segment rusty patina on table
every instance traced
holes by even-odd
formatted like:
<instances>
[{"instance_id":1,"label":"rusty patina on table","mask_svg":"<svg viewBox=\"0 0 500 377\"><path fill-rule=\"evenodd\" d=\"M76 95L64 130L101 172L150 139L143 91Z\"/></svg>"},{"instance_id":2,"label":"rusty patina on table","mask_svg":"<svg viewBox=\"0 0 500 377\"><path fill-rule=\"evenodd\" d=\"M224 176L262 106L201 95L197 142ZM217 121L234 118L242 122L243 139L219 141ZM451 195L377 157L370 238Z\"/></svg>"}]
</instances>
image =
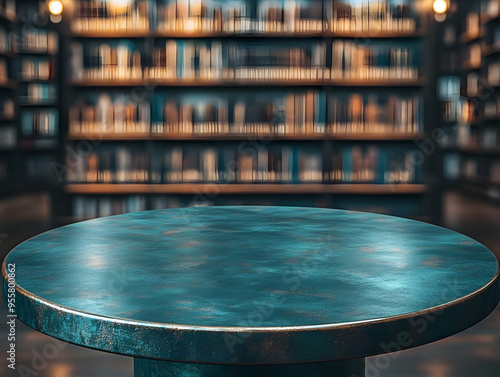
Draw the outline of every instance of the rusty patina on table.
<instances>
[{"instance_id":1,"label":"rusty patina on table","mask_svg":"<svg viewBox=\"0 0 500 377\"><path fill-rule=\"evenodd\" d=\"M363 376L364 357L425 344L459 332L480 321L494 309L499 300L498 263L493 254L474 240L446 229L400 218L358 212L290 207L209 207L141 212L81 222L50 231L24 242L7 256L2 269L4 298L6 294L6 265L16 263L16 313L21 321L43 333L78 345L135 357L135 376Z\"/></svg>"}]
</instances>

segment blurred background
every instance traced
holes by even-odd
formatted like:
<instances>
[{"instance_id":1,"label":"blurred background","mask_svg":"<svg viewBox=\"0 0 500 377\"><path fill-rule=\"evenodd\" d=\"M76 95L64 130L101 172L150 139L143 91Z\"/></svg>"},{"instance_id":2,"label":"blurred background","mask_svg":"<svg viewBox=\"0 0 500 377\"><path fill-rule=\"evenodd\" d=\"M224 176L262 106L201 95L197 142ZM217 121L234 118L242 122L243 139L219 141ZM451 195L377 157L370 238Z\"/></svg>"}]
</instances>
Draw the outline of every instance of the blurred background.
<instances>
[{"instance_id":1,"label":"blurred background","mask_svg":"<svg viewBox=\"0 0 500 377\"><path fill-rule=\"evenodd\" d=\"M406 217L447 227L475 238L500 255L500 0L101 0L0 0L0 254L2 258L17 244L41 232L76 221L134 211L191 206L226 205L288 205L359 210ZM500 308L489 317L469 330L436 343L392 355L390 363L380 358L368 358L367 377L398 377L497 376L500 369ZM9 371L4 357L0 363L1 375L64 376L133 376L132 359L61 343L17 323L17 365L25 370ZM55 343L59 352L42 363L36 356ZM7 325L0 325L0 345L7 350ZM0 316L8 314L2 304Z\"/></svg>"}]
</instances>

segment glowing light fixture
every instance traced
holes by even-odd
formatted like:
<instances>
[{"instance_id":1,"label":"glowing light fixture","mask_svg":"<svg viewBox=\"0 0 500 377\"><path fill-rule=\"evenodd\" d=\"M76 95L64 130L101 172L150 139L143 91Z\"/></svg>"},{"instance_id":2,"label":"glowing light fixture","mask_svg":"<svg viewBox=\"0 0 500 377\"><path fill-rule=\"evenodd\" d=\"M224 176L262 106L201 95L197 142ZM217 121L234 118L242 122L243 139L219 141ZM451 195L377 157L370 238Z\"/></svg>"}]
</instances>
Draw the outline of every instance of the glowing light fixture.
<instances>
[{"instance_id":1,"label":"glowing light fixture","mask_svg":"<svg viewBox=\"0 0 500 377\"><path fill-rule=\"evenodd\" d=\"M63 11L63 5L61 0L50 0L48 4L48 8L51 15L57 16L61 14Z\"/></svg>"},{"instance_id":2,"label":"glowing light fixture","mask_svg":"<svg viewBox=\"0 0 500 377\"><path fill-rule=\"evenodd\" d=\"M449 7L448 2L447 0L434 0L433 5L433 9L436 14L445 14Z\"/></svg>"}]
</instances>

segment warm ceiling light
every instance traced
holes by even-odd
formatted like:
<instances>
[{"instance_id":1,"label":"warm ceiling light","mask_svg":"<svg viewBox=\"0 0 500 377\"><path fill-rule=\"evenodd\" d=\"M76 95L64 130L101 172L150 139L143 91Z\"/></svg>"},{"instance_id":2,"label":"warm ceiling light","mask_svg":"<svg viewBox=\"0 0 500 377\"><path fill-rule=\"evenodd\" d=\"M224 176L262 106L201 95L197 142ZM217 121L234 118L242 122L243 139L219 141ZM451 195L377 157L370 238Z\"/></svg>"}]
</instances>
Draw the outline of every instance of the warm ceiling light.
<instances>
[{"instance_id":1,"label":"warm ceiling light","mask_svg":"<svg viewBox=\"0 0 500 377\"><path fill-rule=\"evenodd\" d=\"M63 10L63 5L61 0L51 0L48 4L48 8L50 13L55 16L56 16L61 14Z\"/></svg>"},{"instance_id":2,"label":"warm ceiling light","mask_svg":"<svg viewBox=\"0 0 500 377\"><path fill-rule=\"evenodd\" d=\"M448 2L445 0L435 0L433 4L433 9L435 13L440 14L444 14L448 9Z\"/></svg>"}]
</instances>

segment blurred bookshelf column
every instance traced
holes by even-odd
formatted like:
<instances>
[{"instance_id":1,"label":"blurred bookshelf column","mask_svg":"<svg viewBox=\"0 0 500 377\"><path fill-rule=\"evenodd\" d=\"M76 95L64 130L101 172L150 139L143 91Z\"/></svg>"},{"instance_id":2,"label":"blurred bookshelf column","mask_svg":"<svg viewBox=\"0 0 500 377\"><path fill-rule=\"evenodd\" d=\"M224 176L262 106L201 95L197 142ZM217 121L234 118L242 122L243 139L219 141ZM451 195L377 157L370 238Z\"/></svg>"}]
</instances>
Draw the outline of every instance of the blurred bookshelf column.
<instances>
[{"instance_id":1,"label":"blurred bookshelf column","mask_svg":"<svg viewBox=\"0 0 500 377\"><path fill-rule=\"evenodd\" d=\"M461 34L456 50L462 57L462 64L453 77L448 77L441 90L441 98L446 92L454 94L444 102L443 116L455 125L449 131L448 137L443 146L444 156L444 173L449 183L470 194L489 199L493 202L500 203L500 131L498 127L500 118L500 100L498 96L498 89L500 85L500 0L484 0L465 5L452 26Z\"/></svg>"},{"instance_id":2,"label":"blurred bookshelf column","mask_svg":"<svg viewBox=\"0 0 500 377\"><path fill-rule=\"evenodd\" d=\"M15 40L13 40L12 35L16 18L15 1L1 1L0 4L0 109L0 195L6 194L10 192L14 189L19 178L17 175L16 163L18 159L17 142L16 98L15 93L16 84L13 76L15 52Z\"/></svg>"},{"instance_id":3,"label":"blurred bookshelf column","mask_svg":"<svg viewBox=\"0 0 500 377\"><path fill-rule=\"evenodd\" d=\"M12 195L33 194L41 193L49 202L55 191L59 189L60 184L54 177L52 166L55 161L60 160L60 139L58 114L60 106L59 101L59 81L57 77L58 35L47 18L43 2L23 0L5 0L0 7L0 88L2 95L0 102L0 194L2 198L8 198Z\"/></svg>"},{"instance_id":4,"label":"blurred bookshelf column","mask_svg":"<svg viewBox=\"0 0 500 377\"><path fill-rule=\"evenodd\" d=\"M423 150L436 126L433 116L437 111L434 61L437 56L431 12L412 1L285 1L277 4L266 1L215 1L153 0L124 2L75 0L66 6L60 27L62 74L61 122L64 136L66 160L60 167L65 181L57 213L65 222L138 210L194 205L271 204L358 209L438 221L440 209L439 176L433 169L437 156L425 156Z\"/></svg>"}]
</instances>

